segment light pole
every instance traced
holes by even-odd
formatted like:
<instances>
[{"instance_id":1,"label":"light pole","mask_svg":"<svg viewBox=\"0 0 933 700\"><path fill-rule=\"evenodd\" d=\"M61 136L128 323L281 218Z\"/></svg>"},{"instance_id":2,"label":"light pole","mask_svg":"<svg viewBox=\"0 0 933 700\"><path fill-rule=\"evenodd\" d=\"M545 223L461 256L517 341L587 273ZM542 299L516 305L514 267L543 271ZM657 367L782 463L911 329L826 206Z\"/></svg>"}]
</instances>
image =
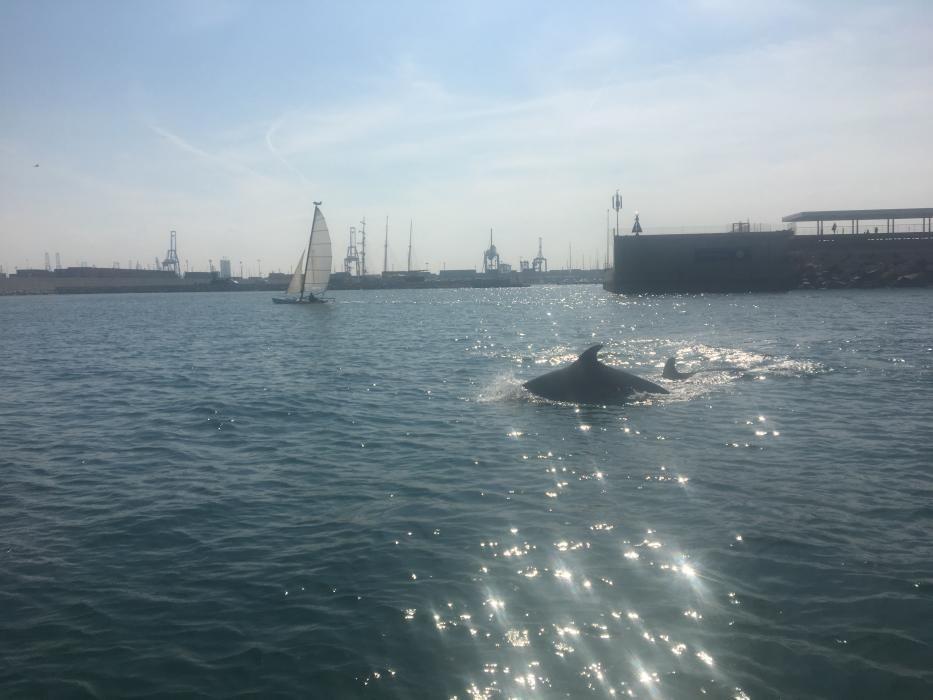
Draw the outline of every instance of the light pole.
<instances>
[{"instance_id":1,"label":"light pole","mask_svg":"<svg viewBox=\"0 0 933 700\"><path fill-rule=\"evenodd\" d=\"M616 220L615 235L618 236L619 234L619 213L622 208L622 200L618 188L615 194L611 199L612 208L616 211Z\"/></svg>"}]
</instances>

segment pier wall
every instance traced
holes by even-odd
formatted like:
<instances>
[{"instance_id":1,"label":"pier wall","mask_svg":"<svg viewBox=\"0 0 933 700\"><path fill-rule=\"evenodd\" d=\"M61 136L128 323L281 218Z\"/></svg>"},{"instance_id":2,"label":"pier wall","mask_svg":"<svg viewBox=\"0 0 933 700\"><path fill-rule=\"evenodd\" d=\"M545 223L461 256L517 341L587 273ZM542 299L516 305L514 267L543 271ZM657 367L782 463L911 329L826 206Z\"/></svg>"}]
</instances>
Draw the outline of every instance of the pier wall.
<instances>
[{"instance_id":1,"label":"pier wall","mask_svg":"<svg viewBox=\"0 0 933 700\"><path fill-rule=\"evenodd\" d=\"M622 293L688 293L756 291L782 291L792 288L795 283L789 245L793 232L781 231L624 236L616 237L614 244L614 267L612 275L605 285L606 290Z\"/></svg>"},{"instance_id":2,"label":"pier wall","mask_svg":"<svg viewBox=\"0 0 933 700\"><path fill-rule=\"evenodd\" d=\"M796 236L790 231L626 236L616 237L614 252L615 267L605 289L619 293L683 293L777 291L813 288L862 288L904 286L933 286L933 237L876 234L841 236Z\"/></svg>"}]
</instances>

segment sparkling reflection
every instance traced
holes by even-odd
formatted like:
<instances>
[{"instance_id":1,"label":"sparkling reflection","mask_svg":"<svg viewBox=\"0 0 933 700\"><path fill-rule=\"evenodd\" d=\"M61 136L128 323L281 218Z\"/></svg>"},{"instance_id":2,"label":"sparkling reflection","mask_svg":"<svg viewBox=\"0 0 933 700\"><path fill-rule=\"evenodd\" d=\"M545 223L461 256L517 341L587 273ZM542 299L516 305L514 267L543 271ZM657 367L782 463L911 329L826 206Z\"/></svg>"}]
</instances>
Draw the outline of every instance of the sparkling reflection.
<instances>
[{"instance_id":1,"label":"sparkling reflection","mask_svg":"<svg viewBox=\"0 0 933 700\"><path fill-rule=\"evenodd\" d=\"M470 581L476 586L473 616L466 606L431 611L431 617L406 611L405 620L431 623L443 645L468 644L477 658L471 683L464 684L462 697L527 697L553 692L565 697L579 697L584 692L606 697L682 697L701 694L715 665L709 634L719 624L712 610L738 604L736 597L714 589L715 573L681 547L669 521L628 521L625 500L643 492L647 497L698 498L706 484L694 485L684 465L671 466L663 456L648 467L585 462L562 435L548 436L549 445L523 446L516 454L528 482L499 491L505 504L514 498L537 506L540 518L516 518L515 511L503 512L502 521L479 530L485 534L473 540L478 572ZM678 437L669 430L645 432L628 417L620 425L634 439L647 441L665 451ZM594 440L603 433L599 415L587 413L585 421L569 427L577 442ZM530 443L537 437L518 427L502 431L519 443ZM741 536L727 532L727 544L742 542ZM756 417L748 433L763 429ZM717 681L723 680L723 669L716 668ZM755 440L772 438L770 430Z\"/></svg>"}]
</instances>

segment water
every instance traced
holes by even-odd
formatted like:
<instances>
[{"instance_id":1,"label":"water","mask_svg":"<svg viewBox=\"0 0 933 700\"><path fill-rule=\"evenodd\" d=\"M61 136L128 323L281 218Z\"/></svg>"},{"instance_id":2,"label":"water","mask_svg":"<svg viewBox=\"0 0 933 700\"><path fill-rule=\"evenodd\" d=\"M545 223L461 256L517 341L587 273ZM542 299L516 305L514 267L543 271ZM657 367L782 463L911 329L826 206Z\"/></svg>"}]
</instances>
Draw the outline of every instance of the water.
<instances>
[{"instance_id":1,"label":"water","mask_svg":"<svg viewBox=\"0 0 933 700\"><path fill-rule=\"evenodd\" d=\"M933 361L928 290L624 299L584 287L335 294L337 303L313 307L276 306L264 294L118 295L0 299L0 474L0 694L4 697L349 697L450 698L565 697L714 698L921 697L933 695L933 426ZM596 340L606 344L602 359L658 381L665 357L676 354L681 369L738 365L742 374L705 373L674 386L672 395L623 407L572 407L524 396L520 382L568 360Z\"/></svg>"}]
</instances>

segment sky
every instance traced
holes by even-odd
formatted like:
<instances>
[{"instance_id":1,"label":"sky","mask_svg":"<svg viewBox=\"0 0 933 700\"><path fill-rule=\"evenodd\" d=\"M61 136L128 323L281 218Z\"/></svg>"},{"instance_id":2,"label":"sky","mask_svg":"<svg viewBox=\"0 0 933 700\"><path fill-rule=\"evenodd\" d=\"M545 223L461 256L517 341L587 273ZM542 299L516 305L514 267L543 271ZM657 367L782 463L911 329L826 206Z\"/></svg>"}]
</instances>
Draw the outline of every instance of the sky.
<instances>
[{"instance_id":1,"label":"sky","mask_svg":"<svg viewBox=\"0 0 933 700\"><path fill-rule=\"evenodd\" d=\"M201 271L224 256L251 273L290 269L306 241L315 200L322 200L340 266L351 228L366 218L368 270L380 272L388 216L389 268L404 269L411 221L414 265L431 269L480 268L491 230L504 263L535 257L540 236L551 269L604 261L609 200L617 188L622 195L621 230L629 231L636 210L645 231L718 230L739 219L778 226L783 215L817 209L933 206L933 2L691 0L564 3L518 2L250 2L246 0L120 1L0 0L0 266L41 268L46 251L68 265L152 264L167 251L170 230L176 230L181 264Z\"/></svg>"}]
</instances>

